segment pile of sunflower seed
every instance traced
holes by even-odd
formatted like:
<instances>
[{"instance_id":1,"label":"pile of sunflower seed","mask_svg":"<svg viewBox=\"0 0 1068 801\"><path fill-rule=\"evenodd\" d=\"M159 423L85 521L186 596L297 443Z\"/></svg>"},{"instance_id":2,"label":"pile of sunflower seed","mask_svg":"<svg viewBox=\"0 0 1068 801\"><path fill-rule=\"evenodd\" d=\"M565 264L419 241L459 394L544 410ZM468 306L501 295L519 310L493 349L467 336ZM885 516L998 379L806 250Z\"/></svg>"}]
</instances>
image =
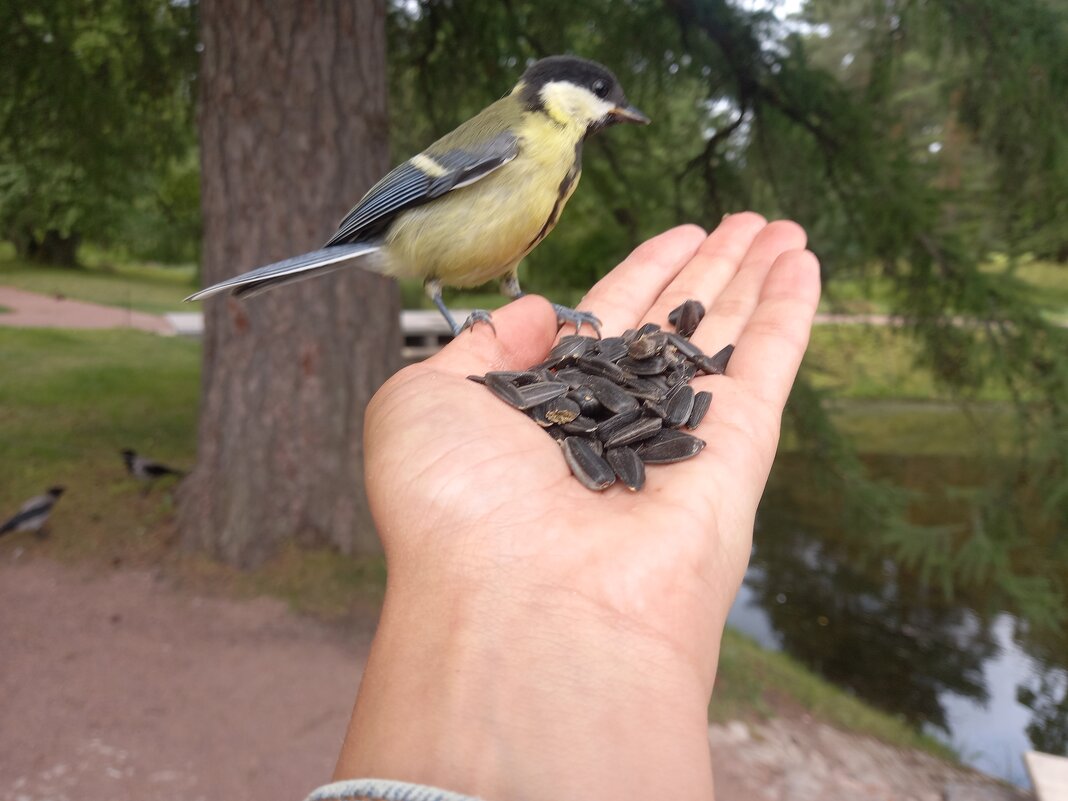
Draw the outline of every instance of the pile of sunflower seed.
<instances>
[{"instance_id":1,"label":"pile of sunflower seed","mask_svg":"<svg viewBox=\"0 0 1068 801\"><path fill-rule=\"evenodd\" d=\"M563 454L574 476L586 487L599 492L614 484L617 478L633 491L641 489L645 481L645 465L671 464L696 456L707 443L681 429L696 429L707 412L713 395L707 391L696 392L688 383L698 374L723 374L734 348L730 344L710 357L689 340L706 312L700 302L690 299L671 312L668 319L675 331L669 333L653 322L606 339L575 335L565 336L550 352L547 360L524 371L498 371L468 378L484 385L506 403L526 413L562 446Z\"/></svg>"}]
</instances>

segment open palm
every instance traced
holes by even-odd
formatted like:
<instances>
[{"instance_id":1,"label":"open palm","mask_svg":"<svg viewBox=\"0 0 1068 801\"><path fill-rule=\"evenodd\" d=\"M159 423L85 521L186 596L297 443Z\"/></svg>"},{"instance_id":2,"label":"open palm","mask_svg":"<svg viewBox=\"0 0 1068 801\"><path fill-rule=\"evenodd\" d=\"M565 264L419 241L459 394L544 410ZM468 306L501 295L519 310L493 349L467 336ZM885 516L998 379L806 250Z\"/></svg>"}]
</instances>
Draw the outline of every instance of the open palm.
<instances>
[{"instance_id":1,"label":"open palm","mask_svg":"<svg viewBox=\"0 0 1068 801\"><path fill-rule=\"evenodd\" d=\"M644 490L634 494L618 484L602 493L591 493L571 477L558 444L525 415L507 406L466 375L526 368L544 359L557 335L554 313L543 300L527 297L494 313L495 334L486 325L464 334L431 359L400 372L379 391L367 412L367 484L392 572L484 587L511 597L523 590L539 596L546 605L607 618L666 644L701 676L710 693L720 629L748 562L754 517L775 453L782 410L806 345L819 294L818 266L798 225L782 222L769 224L754 214L727 217L710 236L693 226L673 229L645 243L590 291L580 307L598 315L608 336L650 321L665 325L668 312L685 299L699 299L709 312L691 339L709 354L733 342L737 346L725 376L697 377L694 387L713 391L712 407L697 433L709 444L694 460L650 469Z\"/></svg>"}]
</instances>

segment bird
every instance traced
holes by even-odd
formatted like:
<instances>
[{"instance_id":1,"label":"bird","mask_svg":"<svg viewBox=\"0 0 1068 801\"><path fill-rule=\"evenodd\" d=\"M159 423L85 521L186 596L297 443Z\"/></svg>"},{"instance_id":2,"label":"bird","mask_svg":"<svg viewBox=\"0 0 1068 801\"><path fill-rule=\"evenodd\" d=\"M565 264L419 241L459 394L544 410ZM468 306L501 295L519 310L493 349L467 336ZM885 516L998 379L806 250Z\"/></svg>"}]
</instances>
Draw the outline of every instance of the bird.
<instances>
[{"instance_id":1,"label":"bird","mask_svg":"<svg viewBox=\"0 0 1068 801\"><path fill-rule=\"evenodd\" d=\"M27 531L33 531L38 537L43 536L42 531L56 503L65 490L64 486L53 486L44 494L31 498L24 503L16 514L0 526L0 536L10 532Z\"/></svg>"},{"instance_id":2,"label":"bird","mask_svg":"<svg viewBox=\"0 0 1068 801\"><path fill-rule=\"evenodd\" d=\"M184 476L185 472L152 460L140 455L132 449L126 448L120 451L123 457L127 471L132 476L146 483L145 492L157 480L168 475Z\"/></svg>"},{"instance_id":3,"label":"bird","mask_svg":"<svg viewBox=\"0 0 1068 801\"><path fill-rule=\"evenodd\" d=\"M550 56L530 64L510 92L387 174L372 187L339 224L337 230L321 249L265 266L209 286L186 299L197 300L228 291L236 297L250 297L280 285L355 265L370 271L399 278L422 278L425 290L456 336L479 321L492 324L489 312L476 310L459 326L442 299L442 287L469 288L499 279L502 293L513 300L524 295L516 273L520 262L552 231L581 177L583 144L587 137L617 123L649 124L649 118L628 101L616 76L602 64L573 56ZM553 303L559 324L590 325L599 333L599 320L593 315Z\"/></svg>"}]
</instances>

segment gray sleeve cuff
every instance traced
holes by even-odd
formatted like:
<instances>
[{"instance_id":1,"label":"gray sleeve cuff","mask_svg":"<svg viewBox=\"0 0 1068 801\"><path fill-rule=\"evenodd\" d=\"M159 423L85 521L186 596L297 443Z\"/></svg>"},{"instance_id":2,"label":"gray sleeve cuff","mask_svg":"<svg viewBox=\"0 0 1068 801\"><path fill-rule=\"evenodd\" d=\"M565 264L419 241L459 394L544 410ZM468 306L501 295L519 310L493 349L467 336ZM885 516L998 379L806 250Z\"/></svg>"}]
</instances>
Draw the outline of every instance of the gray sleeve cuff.
<instances>
[{"instance_id":1,"label":"gray sleeve cuff","mask_svg":"<svg viewBox=\"0 0 1068 801\"><path fill-rule=\"evenodd\" d=\"M479 801L479 799L428 786L389 780L375 779L352 779L321 786L309 795L305 801Z\"/></svg>"}]
</instances>

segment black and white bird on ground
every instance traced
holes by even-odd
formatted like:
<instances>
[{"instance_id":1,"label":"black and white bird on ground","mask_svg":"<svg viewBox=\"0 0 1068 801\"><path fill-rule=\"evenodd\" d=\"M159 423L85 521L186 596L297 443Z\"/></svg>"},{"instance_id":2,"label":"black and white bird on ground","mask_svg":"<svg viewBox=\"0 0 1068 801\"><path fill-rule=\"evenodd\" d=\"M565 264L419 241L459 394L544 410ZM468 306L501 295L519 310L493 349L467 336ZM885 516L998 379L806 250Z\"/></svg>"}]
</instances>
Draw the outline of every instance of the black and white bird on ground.
<instances>
[{"instance_id":1,"label":"black and white bird on ground","mask_svg":"<svg viewBox=\"0 0 1068 801\"><path fill-rule=\"evenodd\" d=\"M131 476L145 483L145 493L154 482L169 475L180 477L185 475L184 471L168 466L140 455L134 450L127 448L121 451L127 470Z\"/></svg>"},{"instance_id":2,"label":"black and white bird on ground","mask_svg":"<svg viewBox=\"0 0 1068 801\"><path fill-rule=\"evenodd\" d=\"M53 486L45 494L33 497L24 503L16 514L0 526L0 536L10 532L33 531L39 538L44 536L43 530L56 503L65 490L64 486Z\"/></svg>"}]
</instances>

